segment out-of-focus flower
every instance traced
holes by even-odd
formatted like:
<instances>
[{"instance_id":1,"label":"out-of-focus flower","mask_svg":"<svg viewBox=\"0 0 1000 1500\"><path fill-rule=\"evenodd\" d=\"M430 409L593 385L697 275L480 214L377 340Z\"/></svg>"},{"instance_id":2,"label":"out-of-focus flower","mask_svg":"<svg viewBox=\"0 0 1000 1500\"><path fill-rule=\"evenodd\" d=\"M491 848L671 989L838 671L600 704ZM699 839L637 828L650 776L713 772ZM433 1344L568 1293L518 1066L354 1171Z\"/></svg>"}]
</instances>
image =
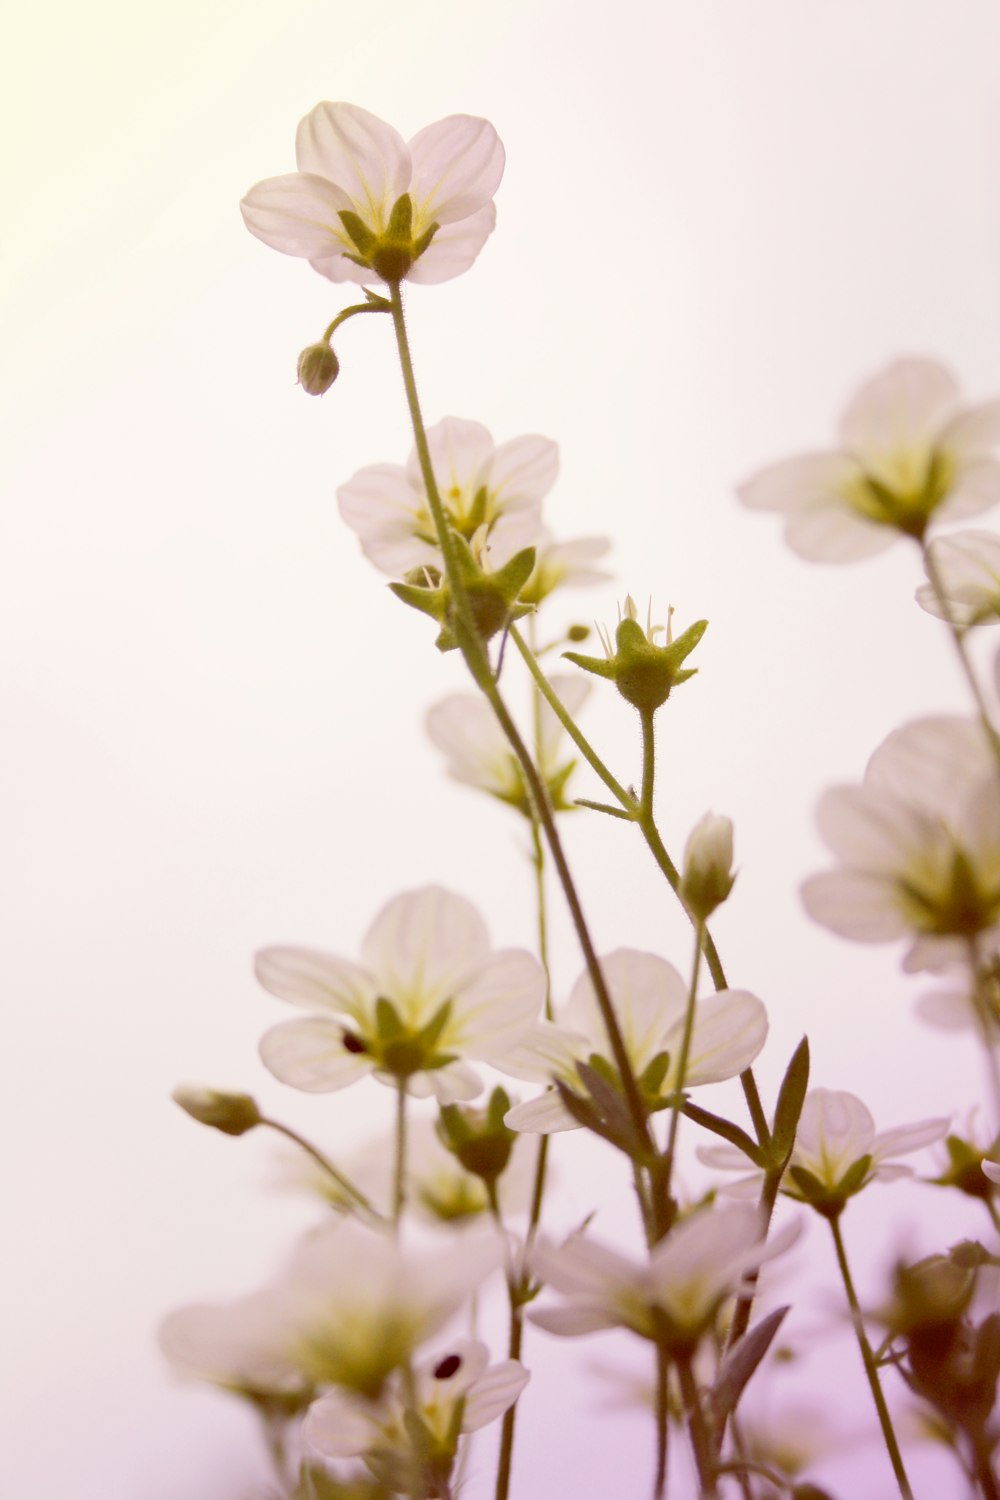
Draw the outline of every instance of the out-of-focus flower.
<instances>
[{"instance_id":1,"label":"out-of-focus flower","mask_svg":"<svg viewBox=\"0 0 1000 1500\"><path fill-rule=\"evenodd\" d=\"M937 539L929 544L928 551L931 563L941 584L944 601L943 605L932 583L922 585L916 592L916 600L925 611L939 618L948 619L962 629L1000 621L1000 536L989 532L972 530Z\"/></svg>"},{"instance_id":2,"label":"out-of-focus flower","mask_svg":"<svg viewBox=\"0 0 1000 1500\"><path fill-rule=\"evenodd\" d=\"M253 1098L247 1094L222 1091L205 1086L185 1084L176 1086L172 1094L173 1100L190 1116L199 1122L233 1136L240 1136L261 1123L261 1116Z\"/></svg>"},{"instance_id":3,"label":"out-of-focus flower","mask_svg":"<svg viewBox=\"0 0 1000 1500\"><path fill-rule=\"evenodd\" d=\"M970 407L961 405L957 383L947 369L931 359L899 359L865 383L840 419L838 449L805 454L767 467L740 487L740 498L751 508L777 511L785 516L787 544L804 559L844 563L879 553L900 533L922 540L929 522L942 515L955 520L982 512L1000 500L1000 461L993 455L1000 444L1000 400Z\"/></svg>"},{"instance_id":4,"label":"out-of-focus flower","mask_svg":"<svg viewBox=\"0 0 1000 1500\"><path fill-rule=\"evenodd\" d=\"M905 959L906 969L940 968L968 956L970 940L984 941L1000 920L1000 790L985 733L976 722L941 717L920 719L893 732L872 755L861 786L828 789L819 801L818 822L822 835L843 867L809 878L802 888L808 914L840 935L862 942L887 942L910 936L915 940Z\"/></svg>"},{"instance_id":5,"label":"out-of-focus flower","mask_svg":"<svg viewBox=\"0 0 1000 1500\"><path fill-rule=\"evenodd\" d=\"M1000 953L978 952L975 970L968 959L948 965L949 983L947 988L928 993L918 998L915 1009L920 1017L933 1026L946 1030L974 1030L989 1047L1000 1045Z\"/></svg>"},{"instance_id":6,"label":"out-of-focus flower","mask_svg":"<svg viewBox=\"0 0 1000 1500\"><path fill-rule=\"evenodd\" d=\"M736 877L732 871L733 849L733 824L728 817L707 812L691 832L684 853L680 893L690 911L704 922L728 897Z\"/></svg>"},{"instance_id":7,"label":"out-of-focus flower","mask_svg":"<svg viewBox=\"0 0 1000 1500\"><path fill-rule=\"evenodd\" d=\"M256 976L269 992L314 1014L273 1027L261 1040L261 1054L266 1066L282 1081L310 1093L340 1089L369 1073L394 1086L403 1082L411 1094L434 1094L443 1102L472 1097L482 1089L477 1075L461 1059L489 1059L519 1041L530 1028L544 1001L545 979L539 964L528 952L513 949L491 952L486 926L470 902L437 886L394 897L379 914L363 941L360 965L317 950L291 947L266 948L256 956Z\"/></svg>"},{"instance_id":8,"label":"out-of-focus flower","mask_svg":"<svg viewBox=\"0 0 1000 1500\"><path fill-rule=\"evenodd\" d=\"M450 695L428 711L426 722L429 737L448 759L448 774L457 781L485 791L530 817L531 803L521 769L489 703L479 694L459 694ZM556 810L564 810L572 806L565 798L566 783L577 761L564 755L564 729L544 698L539 703L538 770ZM575 716L588 696L591 684L576 676L556 674L550 679L552 688L571 716Z\"/></svg>"},{"instance_id":9,"label":"out-of-focus flower","mask_svg":"<svg viewBox=\"0 0 1000 1500\"><path fill-rule=\"evenodd\" d=\"M496 446L488 430L478 423L448 416L427 431L433 474L446 512L457 532L479 550L486 546L490 568L496 570L533 542L541 529L540 504L554 483L558 469L558 447L552 440L536 435L526 435ZM359 538L365 555L381 571L398 578L424 568L440 573L442 561L416 449L412 450L406 466L383 464L364 467L336 491L342 517Z\"/></svg>"},{"instance_id":10,"label":"out-of-focus flower","mask_svg":"<svg viewBox=\"0 0 1000 1500\"><path fill-rule=\"evenodd\" d=\"M404 1251L392 1237L350 1221L313 1232L300 1243L280 1279L273 1286L229 1304L185 1307L171 1314L161 1327L160 1344L169 1358L184 1371L248 1393L310 1389L336 1383L375 1398L391 1372L407 1362L414 1350L439 1330L503 1258L498 1238L464 1239L449 1248L418 1254Z\"/></svg>"},{"instance_id":11,"label":"out-of-focus flower","mask_svg":"<svg viewBox=\"0 0 1000 1500\"><path fill-rule=\"evenodd\" d=\"M876 1134L873 1116L861 1100L849 1092L815 1088L806 1095L782 1189L789 1196L809 1204L822 1213L838 1215L849 1198L875 1179L887 1181L912 1174L912 1169L894 1160L944 1138L949 1124L948 1118L934 1118ZM697 1154L706 1165L740 1170L746 1167L746 1157L736 1148L724 1145L698 1147ZM729 1185L725 1190L734 1196L757 1195L760 1177L755 1173Z\"/></svg>"},{"instance_id":12,"label":"out-of-focus flower","mask_svg":"<svg viewBox=\"0 0 1000 1500\"><path fill-rule=\"evenodd\" d=\"M576 1336L615 1326L627 1327L646 1339L665 1338L670 1349L686 1358L714 1320L722 1302L741 1291L747 1277L764 1262L784 1252L798 1236L800 1226L792 1222L762 1241L760 1213L749 1205L731 1204L702 1210L680 1221L649 1253L648 1261L638 1262L616 1250L578 1235L557 1248L541 1240L531 1253L531 1264L538 1277L566 1298L561 1305L529 1312L530 1319L554 1334Z\"/></svg>"},{"instance_id":13,"label":"out-of-focus flower","mask_svg":"<svg viewBox=\"0 0 1000 1500\"><path fill-rule=\"evenodd\" d=\"M642 1091L651 1109L663 1108L678 1085L678 1067L687 1003L687 986L675 967L658 956L623 948L599 960L621 1029L624 1045ZM576 1067L595 1058L613 1070L613 1052L589 975L585 971L574 986L559 1025L540 1020L522 1042L495 1060L495 1066L516 1077L537 1081L558 1081L574 1092L587 1093ZM684 1084L685 1088L727 1079L747 1068L761 1050L768 1030L764 1003L747 991L725 990L697 1003ZM506 1120L513 1129L546 1133L576 1128L579 1123L568 1110L554 1087L535 1099L513 1107Z\"/></svg>"},{"instance_id":14,"label":"out-of-focus flower","mask_svg":"<svg viewBox=\"0 0 1000 1500\"><path fill-rule=\"evenodd\" d=\"M395 1488L405 1489L417 1465L428 1481L447 1479L454 1461L460 1435L478 1430L501 1416L517 1399L530 1376L518 1360L506 1360L490 1366L486 1344L464 1338L414 1367L410 1389L397 1373L390 1377L377 1400L347 1391L333 1391L310 1406L303 1429L304 1440L325 1459L362 1458L374 1475Z\"/></svg>"},{"instance_id":15,"label":"out-of-focus flower","mask_svg":"<svg viewBox=\"0 0 1000 1500\"><path fill-rule=\"evenodd\" d=\"M526 602L538 605L558 588L579 586L606 581L611 575L604 570L593 566L596 560L605 556L610 549L611 543L607 537L584 537L562 542L554 541L546 527L541 527L534 538L536 553L534 569L520 596Z\"/></svg>"},{"instance_id":16,"label":"out-of-focus flower","mask_svg":"<svg viewBox=\"0 0 1000 1500\"><path fill-rule=\"evenodd\" d=\"M392 126L354 104L322 102L299 125L296 137L297 172L259 182L240 203L244 221L252 234L283 253L307 259L315 270L334 282L411 281L435 284L469 269L495 225L494 195L504 172L504 149L488 121L464 115L450 116L420 131L407 145Z\"/></svg>"}]
</instances>

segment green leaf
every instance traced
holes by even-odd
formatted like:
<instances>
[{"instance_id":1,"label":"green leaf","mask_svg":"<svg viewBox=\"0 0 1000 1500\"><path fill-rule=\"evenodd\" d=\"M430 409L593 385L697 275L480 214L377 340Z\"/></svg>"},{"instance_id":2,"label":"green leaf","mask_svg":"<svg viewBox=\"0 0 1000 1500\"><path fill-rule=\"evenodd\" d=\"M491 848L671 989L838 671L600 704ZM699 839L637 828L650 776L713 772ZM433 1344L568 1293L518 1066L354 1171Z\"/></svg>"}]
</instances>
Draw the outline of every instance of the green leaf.
<instances>
[{"instance_id":1,"label":"green leaf","mask_svg":"<svg viewBox=\"0 0 1000 1500\"><path fill-rule=\"evenodd\" d=\"M804 1036L791 1058L780 1087L775 1110L772 1140L773 1153L771 1165L775 1168L784 1169L793 1149L796 1133L809 1082L810 1058L808 1039Z\"/></svg>"},{"instance_id":2,"label":"green leaf","mask_svg":"<svg viewBox=\"0 0 1000 1500\"><path fill-rule=\"evenodd\" d=\"M738 1147L748 1158L754 1166L764 1169L766 1165L762 1151L755 1141L741 1128L719 1116L685 1100L682 1106L683 1113L693 1121Z\"/></svg>"},{"instance_id":3,"label":"green leaf","mask_svg":"<svg viewBox=\"0 0 1000 1500\"><path fill-rule=\"evenodd\" d=\"M722 1427L735 1409L746 1386L765 1356L789 1309L786 1305L777 1309L759 1322L745 1334L723 1360L710 1395L716 1422Z\"/></svg>"}]
</instances>

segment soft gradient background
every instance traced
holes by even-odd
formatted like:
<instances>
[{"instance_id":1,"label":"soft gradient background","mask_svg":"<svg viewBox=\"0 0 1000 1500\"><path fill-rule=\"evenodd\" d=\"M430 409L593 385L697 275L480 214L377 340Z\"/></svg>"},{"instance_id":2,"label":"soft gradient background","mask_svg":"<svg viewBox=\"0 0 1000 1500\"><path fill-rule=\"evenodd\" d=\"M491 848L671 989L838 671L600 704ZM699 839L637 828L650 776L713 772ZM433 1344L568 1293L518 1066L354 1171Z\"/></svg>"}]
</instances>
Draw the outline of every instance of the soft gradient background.
<instances>
[{"instance_id":1,"label":"soft gradient background","mask_svg":"<svg viewBox=\"0 0 1000 1500\"><path fill-rule=\"evenodd\" d=\"M623 590L710 622L697 678L665 716L659 812L673 848L708 807L735 817L741 878L716 931L732 977L768 1000L774 1035L759 1069L767 1098L803 1029L813 1040L816 1082L861 1093L885 1125L973 1106L981 1085L972 1045L920 1027L894 951L848 947L806 923L797 882L826 861L811 824L820 788L859 775L874 744L906 717L966 706L941 627L912 604L918 565L906 546L851 570L807 566L785 551L775 522L737 507L733 484L761 463L825 441L856 383L898 353L939 354L976 399L1000 392L1000 12L990 0L703 0L346 5L316 0L53 4L14 17L0 98L6 154L4 651L5 935L3 1377L0 1493L121 1500L241 1500L266 1473L254 1430L234 1402L172 1380L153 1343L158 1318L179 1301L236 1294L267 1277L312 1208L264 1193L268 1143L211 1137L181 1116L167 1096L182 1077L252 1088L267 1105L344 1150L389 1103L374 1086L328 1101L287 1096L256 1061L257 1036L282 1013L249 974L256 946L298 940L352 953L375 909L394 892L435 879L475 897L501 943L531 941L532 910L519 833L504 812L445 782L420 726L427 704L459 684L457 664L433 652L429 627L395 603L336 517L334 486L365 463L403 460L411 444L387 326L363 319L341 335L342 381L322 402L295 389L294 358L348 299L302 264L277 256L244 233L236 201L255 180L291 169L294 125L319 98L354 100L410 133L455 110L489 116L508 147L497 232L468 277L411 295L412 335L428 420L452 413L485 421L499 440L536 430L559 439L564 462L549 516L561 535L613 531L619 582L578 597L577 617L611 619ZM608 1387L566 1373L598 1355L537 1337L518 1459L519 1496L645 1494L651 1461L648 1425L636 1415L593 1420ZM686 965L689 941L642 850L623 825L580 814L569 834L599 946L651 946ZM979 1224L961 1204L900 1189L861 1202L846 1221L870 1299L897 1251L936 1248ZM636 725L618 699L590 706L587 725L623 780L637 775ZM561 1159L562 1223L584 1214L612 1160L573 1141ZM883 1500L892 1482L878 1453L850 1442L827 1478L857 1500ZM817 1362L815 1389L845 1391L852 1433L868 1418L851 1349ZM798 1255L808 1279L829 1282L830 1260L818 1226ZM795 1325L800 1336L839 1317L829 1291ZM561 988L579 967L561 916L555 950ZM948 1488L921 1447L911 1459L928 1495ZM610 1236L631 1222L627 1191L597 1223ZM485 1496L486 1450L474 1464L468 1496ZM643 1353L610 1339L612 1355L640 1370Z\"/></svg>"}]
</instances>

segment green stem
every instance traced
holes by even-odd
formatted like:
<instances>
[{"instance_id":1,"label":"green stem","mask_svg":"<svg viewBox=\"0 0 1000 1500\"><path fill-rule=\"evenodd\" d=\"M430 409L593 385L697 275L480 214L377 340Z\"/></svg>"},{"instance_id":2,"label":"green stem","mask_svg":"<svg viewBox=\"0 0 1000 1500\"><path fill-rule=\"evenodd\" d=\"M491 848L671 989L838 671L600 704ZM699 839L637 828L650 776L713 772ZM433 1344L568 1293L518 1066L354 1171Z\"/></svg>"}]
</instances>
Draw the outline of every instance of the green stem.
<instances>
[{"instance_id":1,"label":"green stem","mask_svg":"<svg viewBox=\"0 0 1000 1500\"><path fill-rule=\"evenodd\" d=\"M406 1117L406 1080L400 1077L397 1081L397 1107L396 1111L393 1210L392 1220L394 1231L398 1236L405 1206L406 1192L406 1156L407 1140Z\"/></svg>"},{"instance_id":2,"label":"green stem","mask_svg":"<svg viewBox=\"0 0 1000 1500\"><path fill-rule=\"evenodd\" d=\"M884 1395L873 1353L865 1331L862 1313L851 1276L838 1217L828 1219L833 1237L839 1267L851 1313L853 1326L887 1450L902 1500L913 1500L913 1493L909 1483Z\"/></svg>"},{"instance_id":3,"label":"green stem","mask_svg":"<svg viewBox=\"0 0 1000 1500\"><path fill-rule=\"evenodd\" d=\"M377 1211L367 1197L313 1145L291 1128L277 1121L262 1116L259 1123L277 1132L293 1142L309 1155L338 1186L367 1214L374 1220L384 1222L384 1216Z\"/></svg>"},{"instance_id":4,"label":"green stem","mask_svg":"<svg viewBox=\"0 0 1000 1500\"><path fill-rule=\"evenodd\" d=\"M690 1359L677 1359L676 1364L700 1487L700 1500L718 1500L718 1489L716 1483L716 1467Z\"/></svg>"},{"instance_id":5,"label":"green stem","mask_svg":"<svg viewBox=\"0 0 1000 1500\"><path fill-rule=\"evenodd\" d=\"M653 1492L653 1500L665 1500L668 1472L669 1415L669 1377L670 1361L666 1350L658 1345L656 1349L656 1404L655 1408L657 1443L657 1453Z\"/></svg>"},{"instance_id":6,"label":"green stem","mask_svg":"<svg viewBox=\"0 0 1000 1500\"><path fill-rule=\"evenodd\" d=\"M507 1276L509 1314L508 1359L519 1361L522 1349L526 1279L523 1266L516 1276L513 1266L508 1263ZM508 1500L511 1479L516 1407L516 1402L505 1411L502 1421L495 1489L495 1500ZM506 1241L507 1237L500 1210L495 1182L486 1183L491 1213L499 1231ZM544 1156L540 1149L536 1170L536 1191L533 1197L533 1211L536 1203L540 1211L541 1194L537 1191L540 1177L544 1177Z\"/></svg>"},{"instance_id":7,"label":"green stem","mask_svg":"<svg viewBox=\"0 0 1000 1500\"><path fill-rule=\"evenodd\" d=\"M349 319L360 314L373 313L386 313L390 311L390 305L384 302L378 303L369 303L353 305L339 313L328 326L323 335L321 342L329 344L330 340L339 327Z\"/></svg>"},{"instance_id":8,"label":"green stem","mask_svg":"<svg viewBox=\"0 0 1000 1500\"><path fill-rule=\"evenodd\" d=\"M760 1273L758 1268L745 1277L745 1289L736 1303L728 1334L726 1350L730 1351L744 1335L748 1328ZM766 1239L770 1225L783 1174L783 1170L765 1172L758 1208L761 1222L761 1240Z\"/></svg>"},{"instance_id":9,"label":"green stem","mask_svg":"<svg viewBox=\"0 0 1000 1500\"><path fill-rule=\"evenodd\" d=\"M1000 738L991 721L985 699L974 670L966 646L965 633L955 619L945 592L943 582L929 546L925 543L921 543L924 566L936 598L945 620L958 657L962 673L969 687L980 720L997 764L1000 769Z\"/></svg>"},{"instance_id":10,"label":"green stem","mask_svg":"<svg viewBox=\"0 0 1000 1500\"><path fill-rule=\"evenodd\" d=\"M437 487L419 401L402 304L399 282L390 284L391 309L414 438L426 494L438 538L455 611L455 635L472 676L489 701L519 763L535 809L549 845L608 1036L637 1139L649 1155L654 1153L646 1112L613 1005L607 989L555 823L550 801L533 761L499 693L482 639L477 631L456 557L454 538Z\"/></svg>"},{"instance_id":11,"label":"green stem","mask_svg":"<svg viewBox=\"0 0 1000 1500\"><path fill-rule=\"evenodd\" d=\"M703 947L703 923L699 921L696 927L694 956L680 1049L677 1062L677 1072L673 1090L675 1097L671 1110L667 1142L664 1154L665 1161L664 1190L668 1194L674 1161L679 1123L682 1110L684 1083L689 1060L697 999L697 992Z\"/></svg>"},{"instance_id":12,"label":"green stem","mask_svg":"<svg viewBox=\"0 0 1000 1500\"><path fill-rule=\"evenodd\" d=\"M655 775L655 750L654 717L653 712L640 710L643 754L642 781L639 814L640 821L654 822L653 809L654 779ZM699 926L699 935L704 929Z\"/></svg>"}]
</instances>

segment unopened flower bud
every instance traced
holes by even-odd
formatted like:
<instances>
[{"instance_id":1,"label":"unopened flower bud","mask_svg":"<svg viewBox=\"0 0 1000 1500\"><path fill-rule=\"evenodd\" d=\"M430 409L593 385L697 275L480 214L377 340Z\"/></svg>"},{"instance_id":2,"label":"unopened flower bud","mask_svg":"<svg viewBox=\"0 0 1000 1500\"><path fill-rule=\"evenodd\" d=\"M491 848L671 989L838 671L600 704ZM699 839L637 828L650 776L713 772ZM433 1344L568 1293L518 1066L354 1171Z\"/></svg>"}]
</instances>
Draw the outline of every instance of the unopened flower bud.
<instances>
[{"instance_id":1,"label":"unopened flower bud","mask_svg":"<svg viewBox=\"0 0 1000 1500\"><path fill-rule=\"evenodd\" d=\"M736 877L732 871L733 847L733 826L729 817L707 813L691 832L685 849L680 894L695 917L705 920L727 899Z\"/></svg>"},{"instance_id":2,"label":"unopened flower bud","mask_svg":"<svg viewBox=\"0 0 1000 1500\"><path fill-rule=\"evenodd\" d=\"M200 1086L180 1085L173 1091L172 1098L183 1110L200 1123L219 1130L228 1135L239 1136L261 1123L261 1116L253 1098L245 1094L229 1093Z\"/></svg>"},{"instance_id":3,"label":"unopened flower bud","mask_svg":"<svg viewBox=\"0 0 1000 1500\"><path fill-rule=\"evenodd\" d=\"M314 396L322 395L332 386L339 373L339 362L332 348L324 341L309 346L299 355L297 367L298 381L307 393Z\"/></svg>"},{"instance_id":4,"label":"unopened flower bud","mask_svg":"<svg viewBox=\"0 0 1000 1500\"><path fill-rule=\"evenodd\" d=\"M567 639L574 643L580 643L588 639L590 633L590 627L584 624L575 624L571 625L567 633Z\"/></svg>"}]
</instances>

